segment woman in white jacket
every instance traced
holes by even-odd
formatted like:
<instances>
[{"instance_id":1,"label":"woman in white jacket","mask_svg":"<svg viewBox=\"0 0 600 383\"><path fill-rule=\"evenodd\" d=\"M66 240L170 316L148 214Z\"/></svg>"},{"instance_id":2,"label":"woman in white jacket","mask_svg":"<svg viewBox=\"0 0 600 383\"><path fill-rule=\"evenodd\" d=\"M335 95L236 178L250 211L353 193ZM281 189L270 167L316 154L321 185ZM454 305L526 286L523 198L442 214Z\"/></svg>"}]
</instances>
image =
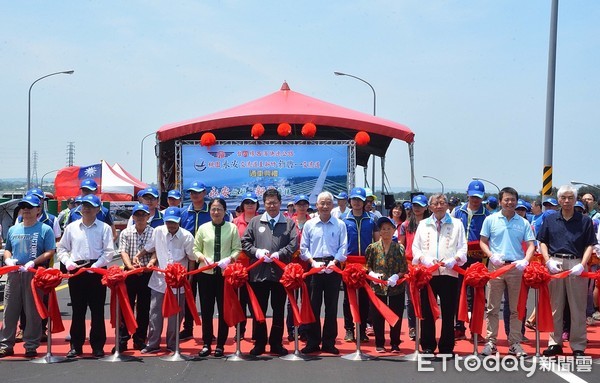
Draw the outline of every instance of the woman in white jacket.
<instances>
[{"instance_id":1,"label":"woman in white jacket","mask_svg":"<svg viewBox=\"0 0 600 383\"><path fill-rule=\"evenodd\" d=\"M438 342L435 336L435 323L430 307L426 288L421 290L421 307L424 318L421 322L421 334L420 341L422 352L426 354L433 354L437 347L441 354L454 354L454 316L458 302L458 273L451 269L456 265L461 266L466 262L467 244L463 225L460 220L453 218L447 213L448 203L446 196L442 194L433 194L429 200L429 208L433 214L419 223L412 246L413 258L413 264L422 264L429 267L437 263L441 264L440 268L433 272L433 276L430 282L434 295L440 299L442 323L441 335Z\"/></svg>"}]
</instances>

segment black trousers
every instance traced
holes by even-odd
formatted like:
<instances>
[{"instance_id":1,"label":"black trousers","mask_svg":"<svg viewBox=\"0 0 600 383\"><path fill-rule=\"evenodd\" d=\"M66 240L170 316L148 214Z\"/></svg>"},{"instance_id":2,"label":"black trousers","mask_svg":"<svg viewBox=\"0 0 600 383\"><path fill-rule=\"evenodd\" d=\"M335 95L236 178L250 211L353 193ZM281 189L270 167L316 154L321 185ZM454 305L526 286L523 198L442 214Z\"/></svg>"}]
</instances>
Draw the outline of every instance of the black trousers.
<instances>
[{"instance_id":1,"label":"black trousers","mask_svg":"<svg viewBox=\"0 0 600 383\"><path fill-rule=\"evenodd\" d=\"M132 336L134 343L140 345L146 343L149 321L149 316L151 296L151 291L148 285L152 273L144 273L136 275L131 275L125 280L130 306L135 311L136 321L138 326L134 334L129 334L124 321L121 321L121 325L119 331L119 342L125 345Z\"/></svg>"},{"instance_id":2,"label":"black trousers","mask_svg":"<svg viewBox=\"0 0 600 383\"><path fill-rule=\"evenodd\" d=\"M404 311L404 306L405 294L403 289L401 294L391 296L377 295L377 297L391 309L400 319L396 325L390 328L390 346L398 346L401 342L400 338L402 318ZM383 317L375 307L371 303L371 315L373 322L373 328L375 336L375 343L376 347L384 347L385 343L384 331L385 329L385 321Z\"/></svg>"},{"instance_id":3,"label":"black trousers","mask_svg":"<svg viewBox=\"0 0 600 383\"><path fill-rule=\"evenodd\" d=\"M364 335L366 331L366 327L367 321L369 317L369 312L370 302L366 291L360 287L358 297L360 319L361 321L360 330L360 334ZM343 303L344 325L345 330L354 331L355 327L352 316L348 299L348 292L346 284L344 284L344 298Z\"/></svg>"},{"instance_id":4,"label":"black trousers","mask_svg":"<svg viewBox=\"0 0 600 383\"><path fill-rule=\"evenodd\" d=\"M281 283L272 281L264 281L262 282L251 282L250 285L254 291L263 313L267 313L267 308L270 296L271 304L272 313L273 311L271 330L267 338L267 327L265 322L261 323L254 318L255 328L256 333L254 335L256 347L263 350L268 342L271 347L281 347L284 328L284 318L286 295L285 290Z\"/></svg>"},{"instance_id":5,"label":"black trousers","mask_svg":"<svg viewBox=\"0 0 600 383\"><path fill-rule=\"evenodd\" d=\"M216 268L214 274L210 274L202 273L196 274L198 282L198 289L201 309L202 329L202 338L204 345L209 346L212 344L214 307L216 302L219 316L218 321L217 348L223 348L228 336L228 327L224 319L223 304L223 297L224 279L220 272L220 268Z\"/></svg>"},{"instance_id":6,"label":"black trousers","mask_svg":"<svg viewBox=\"0 0 600 383\"><path fill-rule=\"evenodd\" d=\"M458 299L458 292L457 288L458 280L456 277L442 275L433 277L430 282L435 297L439 297L442 323L441 335L438 343L435 336L435 324L429 303L427 289L423 288L420 293L421 299L421 308L424 319L421 322L421 333L420 342L422 350L428 350L435 351L439 345L439 353L448 354L453 353L455 340L454 337L454 316Z\"/></svg>"},{"instance_id":7,"label":"black trousers","mask_svg":"<svg viewBox=\"0 0 600 383\"><path fill-rule=\"evenodd\" d=\"M91 346L93 350L102 350L106 342L106 332L104 320L104 310L107 287L102 285L101 281L102 275L93 273L84 273L68 280L69 291L72 304L72 319L70 331L71 339L71 348L81 350L86 338L86 327L85 320L88 306L91 314L91 325L89 337Z\"/></svg>"},{"instance_id":8,"label":"black trousers","mask_svg":"<svg viewBox=\"0 0 600 383\"><path fill-rule=\"evenodd\" d=\"M328 274L324 273L314 275L310 277L310 289L311 305L316 321L315 323L310 324L307 333L307 347L315 347L321 344L325 348L329 348L334 346L337 335L337 312L339 293L339 288L341 281L341 275L334 273ZM321 307L324 303L325 309L325 318L321 332L321 323L320 319Z\"/></svg>"}]
</instances>

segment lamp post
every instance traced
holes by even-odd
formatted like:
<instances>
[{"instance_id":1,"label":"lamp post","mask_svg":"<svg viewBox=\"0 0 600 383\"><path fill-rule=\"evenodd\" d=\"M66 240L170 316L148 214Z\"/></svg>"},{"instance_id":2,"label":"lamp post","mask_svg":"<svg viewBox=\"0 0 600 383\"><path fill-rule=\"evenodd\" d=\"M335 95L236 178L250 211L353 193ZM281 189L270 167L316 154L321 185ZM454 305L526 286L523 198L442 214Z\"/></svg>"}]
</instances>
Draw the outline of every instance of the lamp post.
<instances>
[{"instance_id":1,"label":"lamp post","mask_svg":"<svg viewBox=\"0 0 600 383\"><path fill-rule=\"evenodd\" d=\"M494 186L498 191L498 196L500 193L500 188L494 183L486 179L485 179L478 177L472 177L472 181L473 180L483 181L488 183Z\"/></svg>"},{"instance_id":2,"label":"lamp post","mask_svg":"<svg viewBox=\"0 0 600 383\"><path fill-rule=\"evenodd\" d=\"M144 144L144 140L148 137L155 134L155 132L152 132L143 137L141 141L140 160L140 181L143 181L143 158Z\"/></svg>"},{"instance_id":3,"label":"lamp post","mask_svg":"<svg viewBox=\"0 0 600 383\"><path fill-rule=\"evenodd\" d=\"M441 194L444 194L444 184L438 179L432 176L424 175L421 177L425 178L429 178L434 180L440 183L441 187Z\"/></svg>"},{"instance_id":4,"label":"lamp post","mask_svg":"<svg viewBox=\"0 0 600 383\"><path fill-rule=\"evenodd\" d=\"M71 70L67 71L64 71L48 74L37 79L30 85L28 93L28 123L27 146L27 190L31 189L31 92L34 85L39 81L45 78L56 75L63 74L73 74L75 70Z\"/></svg>"},{"instance_id":5,"label":"lamp post","mask_svg":"<svg viewBox=\"0 0 600 383\"><path fill-rule=\"evenodd\" d=\"M44 182L44 178L45 176L54 172L56 172L60 170L58 169L54 170L52 170L42 175L41 180L39 187L43 189Z\"/></svg>"},{"instance_id":6,"label":"lamp post","mask_svg":"<svg viewBox=\"0 0 600 383\"><path fill-rule=\"evenodd\" d=\"M376 116L376 92L373 86L367 81L357 76L350 74L338 71L334 71L334 75L339 76L347 76L353 78L362 82L366 84L371 88L373 95L373 116ZM374 193L375 191L375 156L373 156L372 182L372 189ZM384 186L383 180L384 176L382 172L382 188L381 186L382 193L382 201L384 201L384 191L383 184ZM365 174L365 185L366 183L366 172ZM383 173L383 168L382 171Z\"/></svg>"},{"instance_id":7,"label":"lamp post","mask_svg":"<svg viewBox=\"0 0 600 383\"><path fill-rule=\"evenodd\" d=\"M595 186L584 182L572 181L570 181L571 184L576 185L581 185L589 187L597 190L600 191L600 187Z\"/></svg>"}]
</instances>

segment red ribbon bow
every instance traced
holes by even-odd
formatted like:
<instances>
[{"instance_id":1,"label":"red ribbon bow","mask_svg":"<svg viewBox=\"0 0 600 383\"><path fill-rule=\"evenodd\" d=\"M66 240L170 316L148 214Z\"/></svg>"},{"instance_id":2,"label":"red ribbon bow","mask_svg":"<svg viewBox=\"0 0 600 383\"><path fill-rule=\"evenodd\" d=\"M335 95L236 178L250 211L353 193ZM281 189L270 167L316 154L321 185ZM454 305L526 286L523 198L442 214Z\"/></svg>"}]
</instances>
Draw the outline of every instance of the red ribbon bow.
<instances>
[{"instance_id":1,"label":"red ribbon bow","mask_svg":"<svg viewBox=\"0 0 600 383\"><path fill-rule=\"evenodd\" d=\"M237 262L228 265L223 273L224 281L223 313L224 319L228 326L232 327L245 320L246 316L241 307L237 293L237 289L245 285L247 289L250 302L252 306L254 315L256 320L261 323L265 321L264 313L253 291L248 282L248 271L265 261L263 257L250 266L246 268L241 263Z\"/></svg>"},{"instance_id":2,"label":"red ribbon bow","mask_svg":"<svg viewBox=\"0 0 600 383\"><path fill-rule=\"evenodd\" d=\"M135 332L138 326L129 301L127 290L125 283L126 278L131 275L138 274L144 272L144 268L140 268L124 272L119 266L114 265L105 270L106 269L98 269L97 272L103 275L101 281L101 283L111 289L110 310L111 317L110 322L114 329L116 325L116 299L117 295L119 299L120 314L122 315L127 328L130 334Z\"/></svg>"},{"instance_id":3,"label":"red ribbon bow","mask_svg":"<svg viewBox=\"0 0 600 383\"><path fill-rule=\"evenodd\" d=\"M191 312L195 323L200 326L201 322L198 314L190 283L187 277L188 274L186 269L181 264L176 262L168 265L164 271L167 287L165 291L165 295L162 309L164 317L169 317L177 314L180 310L179 304L171 288L184 288L185 300L190 312Z\"/></svg>"},{"instance_id":4,"label":"red ribbon bow","mask_svg":"<svg viewBox=\"0 0 600 383\"><path fill-rule=\"evenodd\" d=\"M416 318L423 319L421 304L420 290L427 287L427 291L430 308L433 316L434 321L438 319L440 315L440 309L438 305L432 289L429 283L432 277L432 272L436 270L440 267L439 262L429 268L421 264L414 265L409 271L407 279L411 285L410 288L410 293L413 304Z\"/></svg>"},{"instance_id":5,"label":"red ribbon bow","mask_svg":"<svg viewBox=\"0 0 600 383\"><path fill-rule=\"evenodd\" d=\"M64 331L64 326L62 320L55 289L62 282L63 274L57 269L46 269L43 267L38 267L32 280L31 281L31 285L35 306L41 318L44 319L50 317L52 326L50 330L52 334L55 333ZM49 295L48 308L44 305L42 298L39 295L37 289L41 289L43 293Z\"/></svg>"},{"instance_id":6,"label":"red ribbon bow","mask_svg":"<svg viewBox=\"0 0 600 383\"><path fill-rule=\"evenodd\" d=\"M550 332L554 331L551 305L548 284L551 279L561 279L566 277L570 274L569 270L552 275L550 275L546 267L538 262L531 262L524 270L519 297L518 308L517 306L519 318L523 318L525 315L528 292L530 288L538 289L539 293L538 306L536 310L536 320L538 331L546 332Z\"/></svg>"},{"instance_id":7,"label":"red ribbon bow","mask_svg":"<svg viewBox=\"0 0 600 383\"><path fill-rule=\"evenodd\" d=\"M342 279L346 285L348 294L347 295L354 323L361 323L359 308L359 303L357 297L357 289L364 288L370 300L374 306L381 314L388 323L393 327L399 321L399 317L386 305L378 298L370 287L367 281L370 280L377 283L387 283L387 281L380 280L367 275L366 271L362 265L357 263L348 263L343 271L334 266L334 271L341 273Z\"/></svg>"},{"instance_id":8,"label":"red ribbon bow","mask_svg":"<svg viewBox=\"0 0 600 383\"><path fill-rule=\"evenodd\" d=\"M292 308L294 324L296 326L303 324L312 323L316 321L310 302L310 298L307 286L304 279L304 268L298 263L285 264L277 259L272 260L284 271L280 280L285 290ZM301 293L301 309L298 308L297 300L294 294L294 290L300 289Z\"/></svg>"}]
</instances>

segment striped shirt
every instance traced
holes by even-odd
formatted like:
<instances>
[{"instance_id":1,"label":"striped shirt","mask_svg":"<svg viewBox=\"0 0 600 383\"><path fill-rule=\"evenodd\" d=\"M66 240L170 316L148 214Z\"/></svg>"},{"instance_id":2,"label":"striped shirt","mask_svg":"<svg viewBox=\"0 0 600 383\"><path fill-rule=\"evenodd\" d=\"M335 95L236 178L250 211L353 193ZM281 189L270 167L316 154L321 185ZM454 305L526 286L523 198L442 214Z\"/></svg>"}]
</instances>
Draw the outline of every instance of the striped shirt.
<instances>
[{"instance_id":1,"label":"striped shirt","mask_svg":"<svg viewBox=\"0 0 600 383\"><path fill-rule=\"evenodd\" d=\"M144 248L145 244L150 241L154 228L148 225L140 235L134 226L129 226L122 231L120 235L119 250L128 254L132 258L140 251ZM142 267L146 267L154 252L148 253L138 258Z\"/></svg>"}]
</instances>

